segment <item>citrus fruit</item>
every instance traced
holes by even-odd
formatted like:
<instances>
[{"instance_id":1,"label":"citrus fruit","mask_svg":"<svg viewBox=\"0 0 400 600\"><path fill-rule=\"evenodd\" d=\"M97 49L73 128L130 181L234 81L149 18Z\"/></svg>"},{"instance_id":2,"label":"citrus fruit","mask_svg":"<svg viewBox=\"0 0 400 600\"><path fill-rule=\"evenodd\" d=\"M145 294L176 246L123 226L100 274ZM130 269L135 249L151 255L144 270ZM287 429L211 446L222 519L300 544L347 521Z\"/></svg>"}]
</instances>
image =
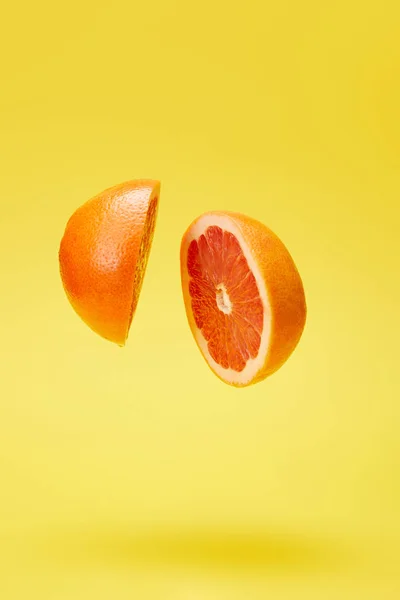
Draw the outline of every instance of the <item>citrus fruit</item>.
<instances>
[{"instance_id":1,"label":"citrus fruit","mask_svg":"<svg viewBox=\"0 0 400 600\"><path fill-rule=\"evenodd\" d=\"M291 256L282 242L271 230L261 223L242 214L226 212L210 212L202 215L193 222L184 235L181 244L181 273L183 294L189 324L196 342L206 361L218 377L227 383L236 386L246 386L260 381L275 372L287 360L299 341L305 324L306 306L302 281Z\"/></svg>"},{"instance_id":2,"label":"citrus fruit","mask_svg":"<svg viewBox=\"0 0 400 600\"><path fill-rule=\"evenodd\" d=\"M160 185L158 181L148 180L134 180L109 188L79 207L69 220L60 244L59 257L61 277L66 294L74 310L90 328L105 338L120 345L125 344L137 305L153 237L157 213Z\"/></svg>"}]
</instances>

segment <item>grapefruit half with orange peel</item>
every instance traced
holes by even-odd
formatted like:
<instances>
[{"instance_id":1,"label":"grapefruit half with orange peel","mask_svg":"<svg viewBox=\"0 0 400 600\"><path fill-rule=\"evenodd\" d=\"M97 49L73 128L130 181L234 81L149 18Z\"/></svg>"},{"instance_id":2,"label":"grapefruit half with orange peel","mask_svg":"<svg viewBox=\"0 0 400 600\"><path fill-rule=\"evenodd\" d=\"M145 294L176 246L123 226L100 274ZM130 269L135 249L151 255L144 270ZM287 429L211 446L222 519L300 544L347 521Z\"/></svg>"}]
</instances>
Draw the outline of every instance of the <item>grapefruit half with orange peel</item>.
<instances>
[{"instance_id":1,"label":"grapefruit half with orange peel","mask_svg":"<svg viewBox=\"0 0 400 600\"><path fill-rule=\"evenodd\" d=\"M126 182L108 189L99 194L78 208L68 221L60 246L59 254L60 272L66 294L73 308L89 327L103 337L121 346L125 345L138 301L152 243L157 214L160 186L158 181L142 179Z\"/></svg>"},{"instance_id":2,"label":"grapefruit half with orange peel","mask_svg":"<svg viewBox=\"0 0 400 600\"><path fill-rule=\"evenodd\" d=\"M264 379L279 369L289 357L299 342L306 320L306 303L302 281L291 255L280 239L265 225L243 214L227 212L208 212L196 219L184 234L181 245L181 274L183 295L189 324L196 342L205 360L217 376L228 384L239 387L248 386Z\"/></svg>"}]
</instances>

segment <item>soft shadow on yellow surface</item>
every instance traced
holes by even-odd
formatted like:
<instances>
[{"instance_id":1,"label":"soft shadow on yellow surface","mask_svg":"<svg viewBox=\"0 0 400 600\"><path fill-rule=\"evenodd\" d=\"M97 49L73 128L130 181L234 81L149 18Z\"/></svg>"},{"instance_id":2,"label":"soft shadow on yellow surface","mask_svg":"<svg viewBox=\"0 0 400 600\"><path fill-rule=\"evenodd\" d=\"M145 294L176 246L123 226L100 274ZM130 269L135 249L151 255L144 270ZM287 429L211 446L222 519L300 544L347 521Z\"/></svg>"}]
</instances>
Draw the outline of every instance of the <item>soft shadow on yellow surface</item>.
<instances>
[{"instance_id":1,"label":"soft shadow on yellow surface","mask_svg":"<svg viewBox=\"0 0 400 600\"><path fill-rule=\"evenodd\" d=\"M293 536L262 533L247 533L224 530L195 530L168 531L131 534L122 531L90 532L74 535L67 535L49 540L45 547L53 559L67 564L71 562L82 562L124 566L162 567L200 569L210 571L254 571L285 570L289 571L306 570L328 570L339 567L345 559L344 551L331 543Z\"/></svg>"},{"instance_id":2,"label":"soft shadow on yellow surface","mask_svg":"<svg viewBox=\"0 0 400 600\"><path fill-rule=\"evenodd\" d=\"M87 530L59 525L49 535L40 534L3 538L0 552L2 567L0 578L0 597L9 600L28 598L44 600L71 600L77 598L108 600L112 598L150 600L264 600L271 597L275 600L345 600L393 600L398 598L398 584L394 569L391 573L383 568L385 553L370 540L363 561L360 555L361 539L357 548L347 544L342 540L295 535L237 530L213 527L203 528L161 528L139 533L132 530L98 524L95 529Z\"/></svg>"}]
</instances>

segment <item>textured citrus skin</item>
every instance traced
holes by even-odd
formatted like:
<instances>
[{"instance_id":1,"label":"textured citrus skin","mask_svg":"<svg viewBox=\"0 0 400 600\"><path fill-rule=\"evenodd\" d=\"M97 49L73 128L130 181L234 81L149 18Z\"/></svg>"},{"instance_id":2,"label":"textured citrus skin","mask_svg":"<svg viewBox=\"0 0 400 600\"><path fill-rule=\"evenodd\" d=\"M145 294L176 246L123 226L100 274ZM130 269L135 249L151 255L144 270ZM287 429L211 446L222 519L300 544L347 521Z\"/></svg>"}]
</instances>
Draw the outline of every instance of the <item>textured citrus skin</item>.
<instances>
[{"instance_id":1,"label":"textured citrus skin","mask_svg":"<svg viewBox=\"0 0 400 600\"><path fill-rule=\"evenodd\" d=\"M76 312L90 328L103 337L120 345L125 344L136 307L150 250L157 212L160 185L158 181L150 180L133 180L107 189L78 208L68 221L60 246L59 254L60 272L65 291L70 302Z\"/></svg>"},{"instance_id":2,"label":"textured citrus skin","mask_svg":"<svg viewBox=\"0 0 400 600\"><path fill-rule=\"evenodd\" d=\"M250 249L254 259L264 280L271 309L271 336L268 350L263 363L253 379L245 384L235 383L216 375L226 383L239 387L243 387L261 381L279 369L286 361L292 353L300 340L305 324L307 311L303 284L295 264L289 252L280 239L265 225L249 217L239 213L214 211L200 216L189 226L182 239L181 248L181 271L182 287L186 311L190 327L197 343L196 335L197 327L194 319L189 291L189 278L187 264L188 240L189 234L198 221L205 216L222 216L230 219L240 231L246 244Z\"/></svg>"}]
</instances>

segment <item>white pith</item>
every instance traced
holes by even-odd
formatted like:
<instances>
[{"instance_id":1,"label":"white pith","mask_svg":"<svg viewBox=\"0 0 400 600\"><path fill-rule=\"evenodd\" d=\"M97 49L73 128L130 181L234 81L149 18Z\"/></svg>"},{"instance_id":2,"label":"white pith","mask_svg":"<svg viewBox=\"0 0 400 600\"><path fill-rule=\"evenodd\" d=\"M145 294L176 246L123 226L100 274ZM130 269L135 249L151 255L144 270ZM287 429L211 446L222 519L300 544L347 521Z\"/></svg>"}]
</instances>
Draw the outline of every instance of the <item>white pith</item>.
<instances>
[{"instance_id":1,"label":"white pith","mask_svg":"<svg viewBox=\"0 0 400 600\"><path fill-rule=\"evenodd\" d=\"M240 230L236 225L233 220L226 216L213 214L215 215L205 215L198 220L192 227L187 235L187 247L193 239L197 240L211 226L218 226L223 230L232 233L238 241L242 251L255 278L264 309L264 314L263 327L258 355L255 359L249 358L244 369L240 373L230 368L226 369L217 363L212 357L208 349L207 342L201 331L194 325L195 329L194 334L197 342L207 361L213 370L223 379L231 383L241 385L245 385L252 381L265 362L265 358L269 348L271 329L271 308L265 284L253 255L252 251L246 243L242 235Z\"/></svg>"},{"instance_id":2,"label":"white pith","mask_svg":"<svg viewBox=\"0 0 400 600\"><path fill-rule=\"evenodd\" d=\"M230 314L232 311L232 304L224 284L219 284L217 287L216 298L216 302L219 309L225 314Z\"/></svg>"}]
</instances>

